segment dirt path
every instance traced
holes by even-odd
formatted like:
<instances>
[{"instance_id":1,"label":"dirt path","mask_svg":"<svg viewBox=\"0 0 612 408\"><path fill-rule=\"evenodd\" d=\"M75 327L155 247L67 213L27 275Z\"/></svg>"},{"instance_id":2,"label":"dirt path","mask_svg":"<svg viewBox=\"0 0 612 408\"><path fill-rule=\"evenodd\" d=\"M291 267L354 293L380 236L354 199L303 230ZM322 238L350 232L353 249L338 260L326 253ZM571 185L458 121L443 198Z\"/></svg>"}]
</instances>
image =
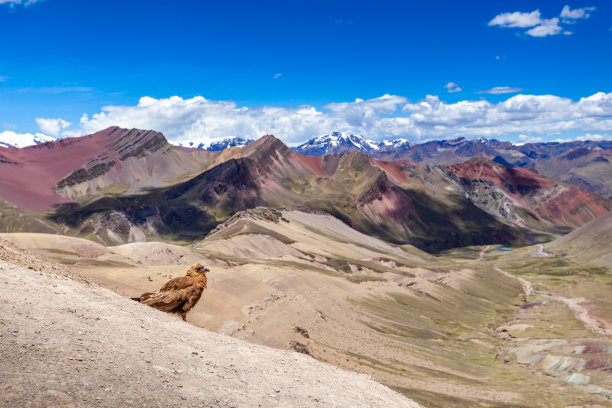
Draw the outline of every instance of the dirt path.
<instances>
[{"instance_id":1,"label":"dirt path","mask_svg":"<svg viewBox=\"0 0 612 408\"><path fill-rule=\"evenodd\" d=\"M0 261L0 406L90 406L109 407L122 406L177 407L181 406L248 407L391 407L419 407L415 403L364 375L348 372L294 352L277 350L251 344L196 327L177 318L129 300L107 289Z\"/></svg>"},{"instance_id":2,"label":"dirt path","mask_svg":"<svg viewBox=\"0 0 612 408\"><path fill-rule=\"evenodd\" d=\"M608 321L601 319L593 314L591 308L588 304L590 300L583 298L567 298L557 294L545 295L545 296L563 303L573 312L576 319L582 322L586 329L598 334L608 336L612 336L612 325Z\"/></svg>"},{"instance_id":3,"label":"dirt path","mask_svg":"<svg viewBox=\"0 0 612 408\"><path fill-rule=\"evenodd\" d=\"M589 303L588 299L582 298L567 298L557 294L543 294L540 296L564 303L574 314L575 318L581 322L585 327L586 329L598 334L608 336L612 336L612 324L605 320L601 319L593 314L591 308L588 304ZM496 266L495 270L517 280L521 283L525 297L529 296L533 291L533 287L532 283L520 277L511 274L497 267Z\"/></svg>"},{"instance_id":4,"label":"dirt path","mask_svg":"<svg viewBox=\"0 0 612 408\"><path fill-rule=\"evenodd\" d=\"M487 245L481 250L479 254L479 258L475 259L476 260L471 261L471 263L475 263L483 260L484 258L485 253L489 250L490 246L491 245Z\"/></svg>"}]
</instances>

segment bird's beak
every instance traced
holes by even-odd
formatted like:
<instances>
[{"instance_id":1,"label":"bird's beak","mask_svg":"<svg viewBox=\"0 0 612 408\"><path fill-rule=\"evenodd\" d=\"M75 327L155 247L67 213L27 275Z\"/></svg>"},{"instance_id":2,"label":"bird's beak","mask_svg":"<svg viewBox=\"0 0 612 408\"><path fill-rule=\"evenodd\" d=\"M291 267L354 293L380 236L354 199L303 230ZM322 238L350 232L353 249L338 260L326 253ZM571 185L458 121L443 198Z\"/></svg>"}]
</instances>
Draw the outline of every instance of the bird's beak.
<instances>
[{"instance_id":1,"label":"bird's beak","mask_svg":"<svg viewBox=\"0 0 612 408\"><path fill-rule=\"evenodd\" d=\"M204 272L208 272L211 270L208 268L204 268Z\"/></svg>"}]
</instances>

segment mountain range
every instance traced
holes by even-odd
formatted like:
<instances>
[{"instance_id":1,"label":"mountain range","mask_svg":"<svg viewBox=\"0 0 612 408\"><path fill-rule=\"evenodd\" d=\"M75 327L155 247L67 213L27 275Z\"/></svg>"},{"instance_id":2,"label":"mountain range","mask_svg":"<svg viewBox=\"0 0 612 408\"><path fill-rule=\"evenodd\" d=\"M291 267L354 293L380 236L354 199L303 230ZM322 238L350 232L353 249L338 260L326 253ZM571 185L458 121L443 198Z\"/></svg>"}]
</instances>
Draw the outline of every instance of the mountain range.
<instances>
[{"instance_id":1,"label":"mountain range","mask_svg":"<svg viewBox=\"0 0 612 408\"><path fill-rule=\"evenodd\" d=\"M482 157L512 168L536 169L542 175L556 179L612 199L612 179L607 175L612 174L612 141L581 141L515 144L492 139L480 138L472 140L461 138L449 140L433 141L417 144L401 139L374 142L357 135L335 132L331 134L314 138L292 149L296 152L311 156L319 156L357 150L379 159L390 161L402 160L433 165L450 165L463 162L473 157Z\"/></svg>"},{"instance_id":2,"label":"mountain range","mask_svg":"<svg viewBox=\"0 0 612 408\"><path fill-rule=\"evenodd\" d=\"M581 141L515 144L492 139L480 138L472 140L460 138L450 140L432 141L418 144L402 139L375 141L369 140L361 136L343 132L333 132L309 140L292 148L295 152L308 156L320 157L329 154L338 154L353 151L359 151L375 158L387 161L396 161L400 160L431 165L451 165L463 162L473 157L483 157L508 167L534 169L544 176L553 178L608 198L612 198L612 178L607 176L612 173L612 141ZM232 147L244 147L254 140L237 137L228 137L211 140L206 139L176 142L169 142L187 152L202 150L213 152L219 152ZM0 137L0 147L24 147L57 140L40 134L24 140L11 132L4 132Z\"/></svg>"},{"instance_id":3,"label":"mountain range","mask_svg":"<svg viewBox=\"0 0 612 408\"><path fill-rule=\"evenodd\" d=\"M292 149L299 153L310 156L322 156L326 154L336 154L343 153L355 150L371 155L380 154L386 154L405 150L415 145L405 139L386 140L379 142L375 142L362 137L344 132L333 132L330 134L324 135L314 138Z\"/></svg>"},{"instance_id":4,"label":"mountain range","mask_svg":"<svg viewBox=\"0 0 612 408\"><path fill-rule=\"evenodd\" d=\"M461 246L492 243L518 244L541 241L569 231L606 213L612 206L609 200L593 193L540 175L534 169L514 168L479 156L450 166L415 163L404 159L387 161L357 150L319 157L300 154L269 134L244 147L233 147L217 152L172 146L160 132L112 127L92 135L46 143L21 149L0 148L0 198L6 201L0 226L4 230L39 226L108 243L160 239L190 241L199 239L237 211L260 206L324 212L331 214L358 230L400 245L411 244L431 252ZM26 223L13 220L24 211L37 221ZM460 141L447 144L466 145Z\"/></svg>"},{"instance_id":5,"label":"mountain range","mask_svg":"<svg viewBox=\"0 0 612 408\"><path fill-rule=\"evenodd\" d=\"M253 142L253 139L247 139L239 137L230 136L225 138L209 139L195 140L176 142L171 142L175 145L183 147L193 148L206 150L216 152L232 147L240 147L245 146Z\"/></svg>"}]
</instances>

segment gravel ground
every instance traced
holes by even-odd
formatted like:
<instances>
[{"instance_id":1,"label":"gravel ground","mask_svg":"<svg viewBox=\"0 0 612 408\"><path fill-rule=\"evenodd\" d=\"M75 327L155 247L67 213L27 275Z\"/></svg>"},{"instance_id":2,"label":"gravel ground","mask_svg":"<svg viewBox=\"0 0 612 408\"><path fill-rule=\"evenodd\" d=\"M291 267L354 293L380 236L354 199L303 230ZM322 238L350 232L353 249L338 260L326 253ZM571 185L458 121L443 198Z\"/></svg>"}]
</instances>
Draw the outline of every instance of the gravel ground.
<instances>
[{"instance_id":1,"label":"gravel ground","mask_svg":"<svg viewBox=\"0 0 612 408\"><path fill-rule=\"evenodd\" d=\"M51 271L46 270L45 262L14 250L0 242L4 255L0 259L15 258L23 267L0 260L0 406L92 406L109 407L126 406L201 407L420 407L416 403L363 375L348 372L297 353L258 346L199 328L172 316L134 302L107 289L61 275L61 268L51 264Z\"/></svg>"}]
</instances>

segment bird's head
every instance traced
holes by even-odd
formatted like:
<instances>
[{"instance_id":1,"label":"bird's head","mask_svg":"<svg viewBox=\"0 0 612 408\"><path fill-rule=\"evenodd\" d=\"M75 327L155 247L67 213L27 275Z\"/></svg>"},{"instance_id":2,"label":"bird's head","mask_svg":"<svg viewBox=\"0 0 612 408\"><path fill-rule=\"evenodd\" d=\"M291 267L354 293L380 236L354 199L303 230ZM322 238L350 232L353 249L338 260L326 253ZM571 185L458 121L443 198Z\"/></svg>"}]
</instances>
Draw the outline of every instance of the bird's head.
<instances>
[{"instance_id":1,"label":"bird's head","mask_svg":"<svg viewBox=\"0 0 612 408\"><path fill-rule=\"evenodd\" d=\"M208 268L201 264L196 264L191 267L188 273L189 274L190 273L205 274L210 271L209 268Z\"/></svg>"}]
</instances>

